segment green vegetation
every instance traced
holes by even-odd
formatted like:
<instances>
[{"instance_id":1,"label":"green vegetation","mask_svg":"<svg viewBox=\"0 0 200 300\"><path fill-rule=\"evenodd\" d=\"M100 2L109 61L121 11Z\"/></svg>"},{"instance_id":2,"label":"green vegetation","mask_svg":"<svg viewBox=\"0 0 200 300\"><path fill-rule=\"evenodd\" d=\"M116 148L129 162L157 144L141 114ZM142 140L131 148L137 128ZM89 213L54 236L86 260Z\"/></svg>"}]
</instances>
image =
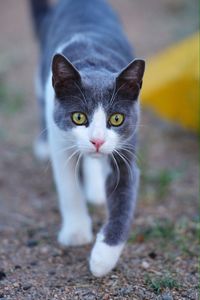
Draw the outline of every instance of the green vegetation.
<instances>
[{"instance_id":1,"label":"green vegetation","mask_svg":"<svg viewBox=\"0 0 200 300\"><path fill-rule=\"evenodd\" d=\"M175 223L171 222L168 220L160 220L152 225L148 227L143 227L141 228L137 227L130 237L129 243L139 242L138 243L157 240L157 247L162 248L160 249L165 249L167 253L171 253L168 248L172 246L175 246L176 251L183 255L187 255L191 256L194 255L194 249L197 245L197 238L196 240L199 223L194 220L189 220L185 218L181 218Z\"/></svg>"},{"instance_id":2,"label":"green vegetation","mask_svg":"<svg viewBox=\"0 0 200 300\"><path fill-rule=\"evenodd\" d=\"M147 240L156 238L163 239L173 239L175 234L174 228L174 224L166 220L161 220L149 227L141 228L130 236L129 242L133 242L139 240Z\"/></svg>"},{"instance_id":3,"label":"green vegetation","mask_svg":"<svg viewBox=\"0 0 200 300\"><path fill-rule=\"evenodd\" d=\"M154 291L154 293L159 294L162 290L166 288L171 289L180 287L180 286L176 280L169 274L168 274L161 277L155 276L157 277L146 275L145 282L148 287Z\"/></svg>"},{"instance_id":4,"label":"green vegetation","mask_svg":"<svg viewBox=\"0 0 200 300\"><path fill-rule=\"evenodd\" d=\"M9 88L0 78L0 112L1 112L7 115L11 115L21 110L23 106L24 100L23 94L18 91L14 90L11 88Z\"/></svg>"},{"instance_id":5,"label":"green vegetation","mask_svg":"<svg viewBox=\"0 0 200 300\"><path fill-rule=\"evenodd\" d=\"M179 179L182 174L183 173L178 170L174 170L162 169L161 170L157 170L151 171L143 170L141 179L143 187L145 188L145 193L149 194L148 193L148 190L150 187L153 188L155 194L155 198L157 199L161 199L166 196L166 195L169 190L171 183L178 179Z\"/></svg>"}]
</instances>

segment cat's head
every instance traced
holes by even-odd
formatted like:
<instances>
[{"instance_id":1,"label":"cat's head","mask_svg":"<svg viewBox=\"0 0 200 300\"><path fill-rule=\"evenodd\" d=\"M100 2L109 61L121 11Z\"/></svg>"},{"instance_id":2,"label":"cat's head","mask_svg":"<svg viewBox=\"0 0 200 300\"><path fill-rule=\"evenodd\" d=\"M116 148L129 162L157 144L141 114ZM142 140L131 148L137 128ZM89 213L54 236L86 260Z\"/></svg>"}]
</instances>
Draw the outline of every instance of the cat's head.
<instances>
[{"instance_id":1,"label":"cat's head","mask_svg":"<svg viewBox=\"0 0 200 300\"><path fill-rule=\"evenodd\" d=\"M80 72L61 54L56 54L53 59L52 66L52 82L55 92L54 120L56 124L62 131L66 132L66 139L70 139L71 144L81 153L106 154L110 154L124 147L136 132L139 115L139 111L138 96L141 88L145 65L144 61L137 59L130 63L128 66L118 73L113 73L103 70L96 70L92 68L85 69Z\"/></svg>"}]
</instances>

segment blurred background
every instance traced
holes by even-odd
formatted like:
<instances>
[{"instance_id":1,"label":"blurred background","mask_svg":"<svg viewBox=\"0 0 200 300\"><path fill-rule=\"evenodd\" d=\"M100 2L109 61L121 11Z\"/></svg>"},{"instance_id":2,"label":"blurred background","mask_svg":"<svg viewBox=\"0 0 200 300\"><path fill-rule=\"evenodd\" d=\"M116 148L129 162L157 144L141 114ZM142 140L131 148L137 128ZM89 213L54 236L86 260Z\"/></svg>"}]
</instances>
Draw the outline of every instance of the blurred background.
<instances>
[{"instance_id":1,"label":"blurred background","mask_svg":"<svg viewBox=\"0 0 200 300\"><path fill-rule=\"evenodd\" d=\"M94 280L89 273L86 258L89 254L90 246L64 250L57 245L56 236L60 220L52 177L50 163L44 165L39 163L32 154L32 144L39 134L38 117L39 113L35 97L33 79L37 64L38 52L37 43L34 38L27 0L8 1L0 1L0 299L157 299L197 299L198 272L197 267L198 243L197 244L199 178L197 124L192 127L187 125L184 117L176 122L177 111L184 110L198 120L198 98L192 98L193 110L187 101L186 108L181 101L185 100L185 85L189 95L197 95L198 83L195 76L198 66L197 57L191 61L191 57L197 52L197 37L195 45L191 40L187 40L184 45L179 43L192 36L198 31L198 0L110 0L111 4L118 11L128 36L135 50L136 56L145 58L147 62L147 74L145 78L142 105L142 116L140 124L140 140L138 154L138 163L141 170L141 183L139 199L133 229L127 246L117 269L105 279ZM101 226L104 213L104 209L89 208L94 220L95 231ZM171 109L166 115L162 98L169 99L170 107L176 107L176 117ZM171 69L177 62L177 70L182 70L178 76ZM184 61L188 69L184 66L183 59L179 61L179 55L185 54ZM189 77L192 83L187 85Z\"/></svg>"}]
</instances>

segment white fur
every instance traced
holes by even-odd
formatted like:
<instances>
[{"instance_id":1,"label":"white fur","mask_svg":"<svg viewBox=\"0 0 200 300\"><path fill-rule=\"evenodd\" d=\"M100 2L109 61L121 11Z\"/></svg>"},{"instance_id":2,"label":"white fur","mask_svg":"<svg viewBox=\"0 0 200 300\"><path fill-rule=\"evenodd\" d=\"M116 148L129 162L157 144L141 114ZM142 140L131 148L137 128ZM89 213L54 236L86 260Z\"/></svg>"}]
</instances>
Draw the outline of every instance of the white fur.
<instances>
[{"instance_id":1,"label":"white fur","mask_svg":"<svg viewBox=\"0 0 200 300\"><path fill-rule=\"evenodd\" d=\"M92 157L88 155L87 154L84 158L83 162L84 180L84 188L86 200L91 203L99 205L104 204L106 200L106 196L105 183L107 176L108 172L107 168L108 164L107 157L98 158L96 157Z\"/></svg>"},{"instance_id":2,"label":"white fur","mask_svg":"<svg viewBox=\"0 0 200 300\"><path fill-rule=\"evenodd\" d=\"M35 140L33 147L33 150L36 157L38 159L41 161L47 161L49 158L49 146L47 141L39 137L39 138ZM36 94L38 99L42 99L44 95L43 95L44 93L41 82L40 73L40 69L38 68L36 73L35 80L35 86Z\"/></svg>"},{"instance_id":3,"label":"white fur","mask_svg":"<svg viewBox=\"0 0 200 300\"><path fill-rule=\"evenodd\" d=\"M47 141L46 140L38 139L37 139L34 144L34 153L38 160L39 159L40 161L44 161L44 162L48 160L49 158L49 146Z\"/></svg>"},{"instance_id":4,"label":"white fur","mask_svg":"<svg viewBox=\"0 0 200 300\"><path fill-rule=\"evenodd\" d=\"M116 265L124 246L124 243L116 246L110 246L103 241L104 237L102 233L97 234L97 239L91 253L90 264L90 269L92 273L95 277L100 277L104 276L110 272Z\"/></svg>"},{"instance_id":5,"label":"white fur","mask_svg":"<svg viewBox=\"0 0 200 300\"><path fill-rule=\"evenodd\" d=\"M91 122L89 127L82 126L78 126L72 129L72 135L78 149L83 153L85 153L83 162L84 182L84 186L85 196L88 201L95 204L102 204L105 202L106 196L105 186L107 177L109 172L108 159L107 154L113 151L116 146L118 142L118 138L117 134L113 131L107 129L106 124L106 116L105 112L100 105L95 111ZM90 141L96 139L100 139L106 141L100 148L98 153L96 153L96 148Z\"/></svg>"},{"instance_id":6,"label":"white fur","mask_svg":"<svg viewBox=\"0 0 200 300\"><path fill-rule=\"evenodd\" d=\"M52 164L54 172L54 176L59 197L60 207L62 218L62 227L58 239L61 244L66 245L78 245L92 242L92 236L91 221L87 211L86 205L79 186L76 180L76 162L74 158L66 162L71 154L71 151L62 151L72 145L68 138L55 124L53 120L53 109L54 93L51 82L51 73L46 86L46 116L48 127L48 134L50 149Z\"/></svg>"},{"instance_id":7,"label":"white fur","mask_svg":"<svg viewBox=\"0 0 200 300\"><path fill-rule=\"evenodd\" d=\"M105 140L107 135L106 122L106 116L105 112L100 104L99 106L95 111L93 116L92 121L89 127L89 135L91 140L96 139Z\"/></svg>"}]
</instances>

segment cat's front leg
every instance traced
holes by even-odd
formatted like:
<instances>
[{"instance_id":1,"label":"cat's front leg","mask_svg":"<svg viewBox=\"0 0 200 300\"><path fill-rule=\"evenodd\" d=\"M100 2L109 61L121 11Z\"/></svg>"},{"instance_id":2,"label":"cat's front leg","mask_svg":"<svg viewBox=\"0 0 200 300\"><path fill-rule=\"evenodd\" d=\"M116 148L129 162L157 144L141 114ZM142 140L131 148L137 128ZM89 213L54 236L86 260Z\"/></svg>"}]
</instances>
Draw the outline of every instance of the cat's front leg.
<instances>
[{"instance_id":1,"label":"cat's front leg","mask_svg":"<svg viewBox=\"0 0 200 300\"><path fill-rule=\"evenodd\" d=\"M106 275L108 273L115 267L128 237L128 234L132 223L132 219L135 206L139 177L139 172L137 168L133 168L132 176L130 177L126 169L126 166L122 164L120 167L120 172L121 174L118 186L108 199L108 211L109 213L107 222L98 235L94 246L92 250L90 261L90 269L94 276L99 277Z\"/></svg>"},{"instance_id":2,"label":"cat's front leg","mask_svg":"<svg viewBox=\"0 0 200 300\"><path fill-rule=\"evenodd\" d=\"M54 174L55 181L58 193L59 198L60 208L62 219L62 226L58 236L58 240L61 244L66 246L71 245L81 245L92 242L92 231L91 220L88 214L86 204L79 185L77 181L78 179L76 175L77 170L76 169L77 160L76 155L73 155L73 153L66 150L70 145L65 144L63 147L63 137L59 137L59 133L54 127L54 130L50 128L49 137L52 163Z\"/></svg>"}]
</instances>

